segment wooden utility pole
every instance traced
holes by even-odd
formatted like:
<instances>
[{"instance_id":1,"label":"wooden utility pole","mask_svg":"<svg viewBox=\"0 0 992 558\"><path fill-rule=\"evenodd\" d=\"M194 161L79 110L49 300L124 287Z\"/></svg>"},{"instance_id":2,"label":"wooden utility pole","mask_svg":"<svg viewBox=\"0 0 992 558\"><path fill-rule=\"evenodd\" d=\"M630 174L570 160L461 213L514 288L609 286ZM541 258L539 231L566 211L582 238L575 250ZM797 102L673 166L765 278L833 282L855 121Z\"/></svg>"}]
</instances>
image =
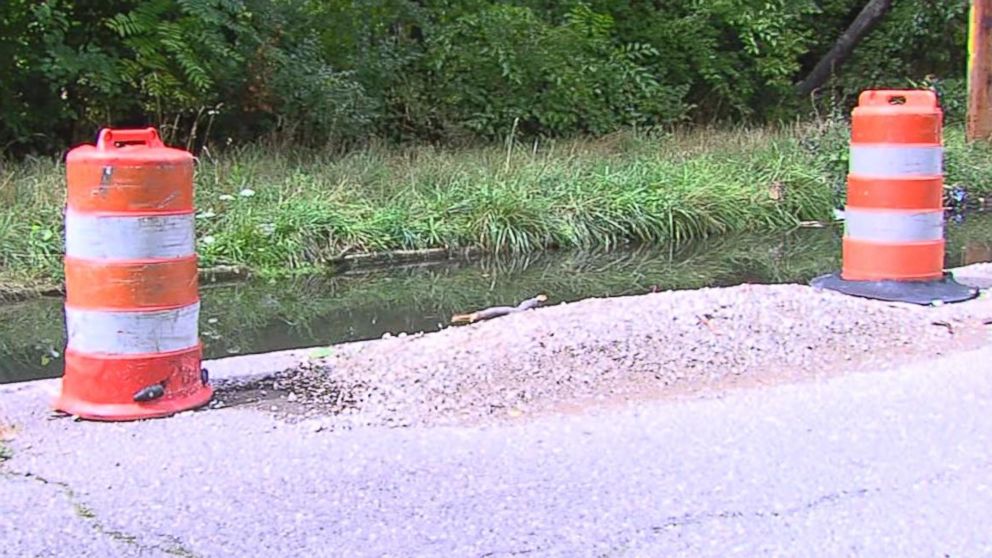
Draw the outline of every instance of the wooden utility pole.
<instances>
[{"instance_id":1,"label":"wooden utility pole","mask_svg":"<svg viewBox=\"0 0 992 558\"><path fill-rule=\"evenodd\" d=\"M968 81L967 138L970 142L976 140L987 141L992 140L992 91L992 0L971 0L968 53Z\"/></svg>"}]
</instances>

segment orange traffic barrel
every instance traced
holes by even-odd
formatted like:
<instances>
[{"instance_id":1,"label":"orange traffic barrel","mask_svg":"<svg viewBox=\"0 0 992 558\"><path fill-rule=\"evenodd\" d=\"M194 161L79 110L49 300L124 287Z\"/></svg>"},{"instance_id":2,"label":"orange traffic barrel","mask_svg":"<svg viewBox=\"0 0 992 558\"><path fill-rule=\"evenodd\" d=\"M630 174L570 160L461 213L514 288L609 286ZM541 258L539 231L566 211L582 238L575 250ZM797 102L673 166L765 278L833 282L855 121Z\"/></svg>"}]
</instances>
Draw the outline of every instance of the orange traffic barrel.
<instances>
[{"instance_id":1,"label":"orange traffic barrel","mask_svg":"<svg viewBox=\"0 0 992 558\"><path fill-rule=\"evenodd\" d=\"M927 90L870 90L862 93L852 113L849 166L842 246L842 268L840 273L817 278L814 285L864 297L925 304L966 300L977 296L977 290L957 284L944 270L943 146L942 127L943 115L934 92Z\"/></svg>"},{"instance_id":2,"label":"orange traffic barrel","mask_svg":"<svg viewBox=\"0 0 992 558\"><path fill-rule=\"evenodd\" d=\"M199 300L193 200L194 157L186 151L165 147L154 128L135 130L101 130L96 145L84 145L71 150L66 158L67 200L65 215L65 309L67 340L61 390L54 407L61 411L92 420L132 420L165 416L204 405L213 397L206 371L201 368L202 349L198 334Z\"/></svg>"}]
</instances>

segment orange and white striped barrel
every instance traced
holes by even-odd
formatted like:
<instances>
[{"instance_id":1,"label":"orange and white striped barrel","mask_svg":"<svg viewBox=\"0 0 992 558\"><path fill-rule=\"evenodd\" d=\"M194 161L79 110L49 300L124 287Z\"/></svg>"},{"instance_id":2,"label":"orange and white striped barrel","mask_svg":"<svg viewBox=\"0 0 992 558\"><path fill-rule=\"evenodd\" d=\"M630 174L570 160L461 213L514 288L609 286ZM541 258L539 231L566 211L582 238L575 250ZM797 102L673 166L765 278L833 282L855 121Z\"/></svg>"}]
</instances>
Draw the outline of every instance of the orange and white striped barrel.
<instances>
[{"instance_id":1,"label":"orange and white striped barrel","mask_svg":"<svg viewBox=\"0 0 992 558\"><path fill-rule=\"evenodd\" d=\"M863 92L852 114L850 156L842 256L843 260L841 276L846 281L918 281L941 280L944 275L944 246L942 115L935 92L926 90L877 90Z\"/></svg>"},{"instance_id":2,"label":"orange and white striped barrel","mask_svg":"<svg viewBox=\"0 0 992 558\"><path fill-rule=\"evenodd\" d=\"M84 145L69 151L66 161L68 195L65 216L65 253L67 341L62 389L54 406L59 410L85 418L100 420L130 420L165 416L206 404L213 394L201 365L202 350L198 332L199 302L193 197L194 157L186 151L165 147L154 128L138 130L101 130L96 146Z\"/></svg>"}]
</instances>

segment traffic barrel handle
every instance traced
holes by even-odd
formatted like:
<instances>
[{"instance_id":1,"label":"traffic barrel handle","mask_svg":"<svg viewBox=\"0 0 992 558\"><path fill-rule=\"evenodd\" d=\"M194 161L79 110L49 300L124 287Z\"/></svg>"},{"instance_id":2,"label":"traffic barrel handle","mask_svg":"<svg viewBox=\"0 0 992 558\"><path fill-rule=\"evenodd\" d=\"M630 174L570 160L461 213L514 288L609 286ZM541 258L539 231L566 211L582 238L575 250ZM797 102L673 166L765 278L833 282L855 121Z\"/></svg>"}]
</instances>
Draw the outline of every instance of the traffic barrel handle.
<instances>
[{"instance_id":1,"label":"traffic barrel handle","mask_svg":"<svg viewBox=\"0 0 992 558\"><path fill-rule=\"evenodd\" d=\"M917 107L936 108L938 105L938 100L936 94L930 90L868 90L861 93L858 100L858 105L862 107L871 106L900 105Z\"/></svg>"},{"instance_id":2,"label":"traffic barrel handle","mask_svg":"<svg viewBox=\"0 0 992 558\"><path fill-rule=\"evenodd\" d=\"M100 150L118 149L118 144L136 144L145 145L149 147L165 147L157 131L153 126L145 129L117 129L103 128L99 133L96 146Z\"/></svg>"}]
</instances>

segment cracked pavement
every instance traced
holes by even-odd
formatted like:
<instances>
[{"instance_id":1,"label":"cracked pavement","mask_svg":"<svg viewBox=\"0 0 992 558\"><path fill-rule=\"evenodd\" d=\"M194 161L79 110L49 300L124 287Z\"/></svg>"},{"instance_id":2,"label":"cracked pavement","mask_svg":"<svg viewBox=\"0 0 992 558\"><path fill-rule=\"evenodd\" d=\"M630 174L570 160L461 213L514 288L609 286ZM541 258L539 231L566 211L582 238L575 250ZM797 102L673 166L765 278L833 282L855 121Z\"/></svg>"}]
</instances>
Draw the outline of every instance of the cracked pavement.
<instances>
[{"instance_id":1,"label":"cracked pavement","mask_svg":"<svg viewBox=\"0 0 992 558\"><path fill-rule=\"evenodd\" d=\"M65 484L48 480L28 473L13 473L0 467L0 484L3 488L0 500L0 555L7 556L57 557L66 556L142 557L177 556L172 550L141 546L131 535L107 529L89 508L76 497L72 488Z\"/></svg>"},{"instance_id":2,"label":"cracked pavement","mask_svg":"<svg viewBox=\"0 0 992 558\"><path fill-rule=\"evenodd\" d=\"M480 557L834 556L969 557L992 556L992 344L985 347L895 369L736 391L519 420L499 426L392 429L378 428L315 432L304 423L289 424L245 408L218 409L139 423L105 424L48 418L43 392L30 388L0 390L0 409L18 428L11 459L0 466L0 556L198 557L250 556L407 556Z\"/></svg>"}]
</instances>

